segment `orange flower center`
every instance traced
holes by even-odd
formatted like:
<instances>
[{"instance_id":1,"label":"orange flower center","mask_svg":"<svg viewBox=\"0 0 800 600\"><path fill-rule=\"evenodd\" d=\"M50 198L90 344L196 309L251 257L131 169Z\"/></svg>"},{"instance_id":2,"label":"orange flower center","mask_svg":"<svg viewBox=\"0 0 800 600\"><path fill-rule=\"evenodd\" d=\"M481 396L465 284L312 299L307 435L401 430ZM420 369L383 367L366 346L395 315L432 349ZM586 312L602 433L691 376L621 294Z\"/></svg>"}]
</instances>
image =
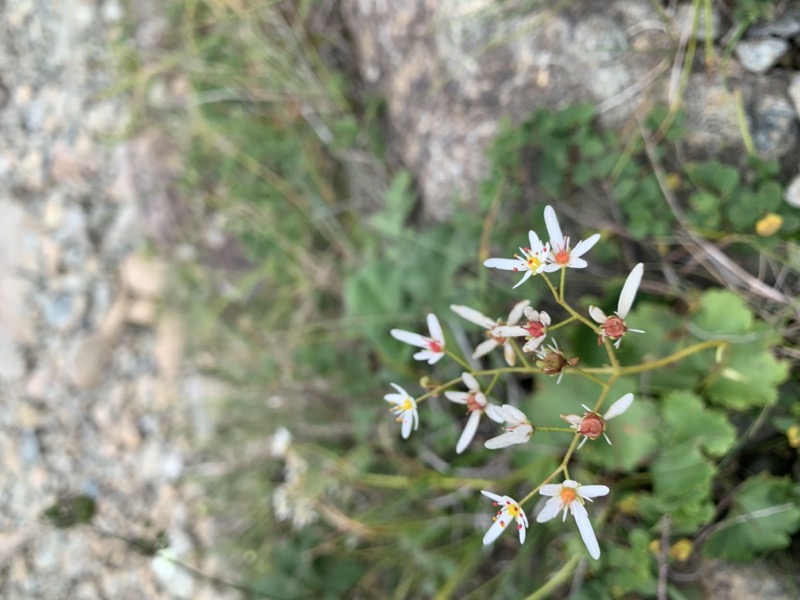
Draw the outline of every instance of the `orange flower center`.
<instances>
[{"instance_id":1,"label":"orange flower center","mask_svg":"<svg viewBox=\"0 0 800 600\"><path fill-rule=\"evenodd\" d=\"M577 496L577 492L574 488L562 487L561 494L560 493L563 504L568 504L574 501Z\"/></svg>"}]
</instances>

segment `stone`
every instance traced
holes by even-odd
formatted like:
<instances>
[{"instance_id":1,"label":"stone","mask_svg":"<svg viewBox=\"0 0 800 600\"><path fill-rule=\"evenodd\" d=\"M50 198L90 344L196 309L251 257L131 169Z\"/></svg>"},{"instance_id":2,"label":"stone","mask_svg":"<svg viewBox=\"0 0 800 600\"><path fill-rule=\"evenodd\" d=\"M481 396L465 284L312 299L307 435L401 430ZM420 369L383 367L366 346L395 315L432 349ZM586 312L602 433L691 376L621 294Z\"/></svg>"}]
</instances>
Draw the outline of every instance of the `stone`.
<instances>
[{"instance_id":1,"label":"stone","mask_svg":"<svg viewBox=\"0 0 800 600\"><path fill-rule=\"evenodd\" d=\"M84 294L65 290L53 292L45 299L45 304L43 313L46 321L49 326L59 331L64 332L70 331L79 323L85 312L87 302Z\"/></svg>"},{"instance_id":2,"label":"stone","mask_svg":"<svg viewBox=\"0 0 800 600\"><path fill-rule=\"evenodd\" d=\"M796 175L792 180L784 191L784 199L786 203L795 208L800 208L800 175Z\"/></svg>"},{"instance_id":3,"label":"stone","mask_svg":"<svg viewBox=\"0 0 800 600\"><path fill-rule=\"evenodd\" d=\"M789 84L788 91L789 96L792 101L796 113L800 118L800 73L795 73L792 77Z\"/></svg>"},{"instance_id":4,"label":"stone","mask_svg":"<svg viewBox=\"0 0 800 600\"><path fill-rule=\"evenodd\" d=\"M151 569L161 586L170 594L175 598L184 599L188 599L192 597L194 590L194 578L184 569L179 566L174 562L177 558L174 553L169 549L165 549L158 553L151 561Z\"/></svg>"},{"instance_id":5,"label":"stone","mask_svg":"<svg viewBox=\"0 0 800 600\"><path fill-rule=\"evenodd\" d=\"M155 324L158 310L157 305L154 301L147 299L134 299L127 304L126 320L132 324L149 327Z\"/></svg>"},{"instance_id":6,"label":"stone","mask_svg":"<svg viewBox=\"0 0 800 600\"><path fill-rule=\"evenodd\" d=\"M66 373L69 380L73 385L81 389L88 389L97 384L108 363L111 346L109 339L99 334L88 334L76 338L72 343L68 351L66 362Z\"/></svg>"},{"instance_id":7,"label":"stone","mask_svg":"<svg viewBox=\"0 0 800 600\"><path fill-rule=\"evenodd\" d=\"M680 37L687 28L691 29L694 22L694 5L686 4L679 4L673 18L673 22L677 36ZM720 13L716 5L712 5L710 23L712 40L718 40L722 34L721 19ZM694 36L697 40L704 41L708 38L707 34L706 13L701 4L699 11L698 24Z\"/></svg>"},{"instance_id":8,"label":"stone","mask_svg":"<svg viewBox=\"0 0 800 600\"><path fill-rule=\"evenodd\" d=\"M791 574L775 568L765 561L761 561L747 564L728 564L722 561L712 560L705 560L701 565L701 575L699 579L705 591L706 597L718 600L749 600L757 598L761 600L791 600L796 599L796 584L792 582Z\"/></svg>"},{"instance_id":9,"label":"stone","mask_svg":"<svg viewBox=\"0 0 800 600\"><path fill-rule=\"evenodd\" d=\"M750 112L750 132L756 150L761 158L768 159L776 159L786 155L798 144L798 125L796 111L788 99L777 86L766 85L761 87Z\"/></svg>"},{"instance_id":10,"label":"stone","mask_svg":"<svg viewBox=\"0 0 800 600\"><path fill-rule=\"evenodd\" d=\"M165 285L167 274L167 265L159 259L146 257L137 253L128 256L122 263L120 267L120 274L123 285L133 295L145 298L158 298L162 293Z\"/></svg>"},{"instance_id":11,"label":"stone","mask_svg":"<svg viewBox=\"0 0 800 600\"><path fill-rule=\"evenodd\" d=\"M771 22L758 23L751 26L747 32L747 36L762 37L774 36L788 39L800 33L800 10L795 8L787 10L778 16Z\"/></svg>"},{"instance_id":12,"label":"stone","mask_svg":"<svg viewBox=\"0 0 800 600\"><path fill-rule=\"evenodd\" d=\"M24 359L16 343L7 330L0 324L0 381L9 382L14 382L19 380L25 375L26 367Z\"/></svg>"},{"instance_id":13,"label":"stone","mask_svg":"<svg viewBox=\"0 0 800 600\"><path fill-rule=\"evenodd\" d=\"M736 56L743 67L747 70L754 73L761 74L765 73L775 66L778 62L786 53L789 49L789 44L786 40L771 38L764 38L762 39L746 39L739 41L734 50Z\"/></svg>"},{"instance_id":14,"label":"stone","mask_svg":"<svg viewBox=\"0 0 800 600\"><path fill-rule=\"evenodd\" d=\"M165 313L160 317L156 330L156 337L154 353L160 376L167 381L173 381L178 373L183 356L185 344L184 328L182 319L176 313Z\"/></svg>"}]
</instances>

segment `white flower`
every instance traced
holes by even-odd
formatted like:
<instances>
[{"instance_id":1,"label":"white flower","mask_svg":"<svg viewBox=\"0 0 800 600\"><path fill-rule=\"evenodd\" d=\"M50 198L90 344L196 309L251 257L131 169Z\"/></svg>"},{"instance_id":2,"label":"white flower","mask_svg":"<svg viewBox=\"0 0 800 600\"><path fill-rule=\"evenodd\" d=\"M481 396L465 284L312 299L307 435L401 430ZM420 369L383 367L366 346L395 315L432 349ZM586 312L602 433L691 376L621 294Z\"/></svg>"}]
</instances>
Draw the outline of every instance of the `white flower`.
<instances>
[{"instance_id":1,"label":"white flower","mask_svg":"<svg viewBox=\"0 0 800 600\"><path fill-rule=\"evenodd\" d=\"M484 262L484 266L504 270L510 270L515 272L524 271L523 278L513 287L516 288L533 275L537 274L545 270L546 264L546 260L549 250L547 244L543 244L536 233L532 229L529 233L530 248L520 248L521 255L515 254L513 259L499 258L492 258L488 259Z\"/></svg>"},{"instance_id":2,"label":"white flower","mask_svg":"<svg viewBox=\"0 0 800 600\"><path fill-rule=\"evenodd\" d=\"M542 269L546 272L553 272L563 268L584 268L588 265L585 260L580 257L593 247L600 238L600 234L595 234L584 240L578 242L574 248L570 248L569 238L563 236L557 217L553 208L548 205L544 211L545 222L549 237L549 248L548 264Z\"/></svg>"},{"instance_id":3,"label":"white flower","mask_svg":"<svg viewBox=\"0 0 800 600\"><path fill-rule=\"evenodd\" d=\"M511 323L504 326L498 326L493 330L492 335L507 338L525 336L528 340L522 348L523 352L533 352L543 343L546 337L547 329L551 322L550 316L544 311L539 312L530 307L526 307L524 313L528 322L526 326L515 326Z\"/></svg>"},{"instance_id":4,"label":"white flower","mask_svg":"<svg viewBox=\"0 0 800 600\"><path fill-rule=\"evenodd\" d=\"M525 415L518 409L510 405L506 404L501 407L489 404L485 410L486 414L493 420L499 423L505 422L507 424L505 433L490 439L485 442L484 446L489 449L496 449L505 447L516 444L526 443L534 432L534 428Z\"/></svg>"},{"instance_id":5,"label":"white flower","mask_svg":"<svg viewBox=\"0 0 800 600\"><path fill-rule=\"evenodd\" d=\"M463 318L485 329L488 339L478 345L472 355L474 359L481 358L499 346L503 347L504 358L509 366L515 366L516 357L513 346L506 337L494 333L495 328L504 324L499 320L493 320L474 309L461 305L450 305L451 310ZM525 300L516 304L509 314L506 324L510 326L516 325L522 316L523 312L529 306L529 301Z\"/></svg>"},{"instance_id":6,"label":"white flower","mask_svg":"<svg viewBox=\"0 0 800 600\"><path fill-rule=\"evenodd\" d=\"M398 393L385 394L384 398L388 403L395 405L390 409L396 416L396 421L401 422L401 435L405 440L410 436L412 425L415 430L418 428L419 420L416 401L404 390L398 385L391 383Z\"/></svg>"},{"instance_id":7,"label":"white flower","mask_svg":"<svg viewBox=\"0 0 800 600\"><path fill-rule=\"evenodd\" d=\"M568 415L560 415L561 418L568 422L573 429L578 433L585 436L578 447L581 448L588 439L596 439L602 434L610 446L612 444L605 431L605 427L607 421L620 415L626 411L632 403L634 398L633 393L628 393L623 396L612 404L603 416L592 411L584 405L582 405L587 412L582 416L572 414Z\"/></svg>"},{"instance_id":8,"label":"white flower","mask_svg":"<svg viewBox=\"0 0 800 600\"><path fill-rule=\"evenodd\" d=\"M582 538L590 554L594 559L598 559L600 555L600 549L586 510L584 506L585 501L591 501L593 497L606 496L609 492L609 487L602 485L592 485L584 486L572 480L565 480L563 484L550 484L542 486L540 494L546 496L551 496L536 518L537 522L544 523L554 518L563 510L563 519L565 522L568 509L575 518Z\"/></svg>"},{"instance_id":9,"label":"white flower","mask_svg":"<svg viewBox=\"0 0 800 600\"><path fill-rule=\"evenodd\" d=\"M484 536L483 540L483 544L489 544L496 540L512 520L516 521L519 534L520 543L524 543L528 525L528 521L524 511L518 503L513 498L506 496L500 496L488 491L482 490L482 494L493 500L493 505L501 507L493 519L493 523Z\"/></svg>"},{"instance_id":10,"label":"white flower","mask_svg":"<svg viewBox=\"0 0 800 600\"><path fill-rule=\"evenodd\" d=\"M593 306L589 307L590 316L600 325L601 335L598 341L600 344L606 337L616 340L614 346L618 348L624 335L628 331L639 333L645 333L641 330L628 329L625 319L631 308L643 275L643 263L638 263L628 276L621 291L615 316L607 316L600 308Z\"/></svg>"},{"instance_id":11,"label":"white flower","mask_svg":"<svg viewBox=\"0 0 800 600\"><path fill-rule=\"evenodd\" d=\"M464 372L461 379L470 391L469 392L449 391L445 391L445 397L451 401L460 404L466 404L468 412L470 416L457 443L456 450L458 454L462 453L471 442L478 427L481 415L485 412L489 403L485 395L481 390L478 382L470 373ZM493 419L496 417L489 415Z\"/></svg>"},{"instance_id":12,"label":"white flower","mask_svg":"<svg viewBox=\"0 0 800 600\"><path fill-rule=\"evenodd\" d=\"M413 355L414 359L422 361L427 360L430 365L434 364L444 356L445 352L445 342L443 332L440 324L436 316L432 313L427 315L427 321L430 337L427 337L420 334L398 329L393 329L389 332L394 338L405 343L422 348L422 350Z\"/></svg>"}]
</instances>

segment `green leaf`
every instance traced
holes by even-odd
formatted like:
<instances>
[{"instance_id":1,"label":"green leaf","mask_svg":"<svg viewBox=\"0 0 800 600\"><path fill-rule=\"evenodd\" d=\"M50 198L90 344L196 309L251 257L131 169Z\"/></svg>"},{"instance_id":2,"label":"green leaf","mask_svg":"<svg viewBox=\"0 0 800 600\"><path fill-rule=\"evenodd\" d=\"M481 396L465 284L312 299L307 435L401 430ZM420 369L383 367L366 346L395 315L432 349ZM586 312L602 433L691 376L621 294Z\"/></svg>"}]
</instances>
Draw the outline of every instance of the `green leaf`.
<instances>
[{"instance_id":1,"label":"green leaf","mask_svg":"<svg viewBox=\"0 0 800 600\"><path fill-rule=\"evenodd\" d=\"M732 167L723 164L715 160L713 160L694 166L688 169L688 173L692 180L699 189L718 194L720 198L725 198L731 194L737 187L740 179L738 170Z\"/></svg>"},{"instance_id":2,"label":"green leaf","mask_svg":"<svg viewBox=\"0 0 800 600\"><path fill-rule=\"evenodd\" d=\"M748 306L740 296L727 290L712 290L703 294L700 300L700 310L692 319L693 324L705 334L732 335L750 332L753 326L753 316Z\"/></svg>"},{"instance_id":3,"label":"green leaf","mask_svg":"<svg viewBox=\"0 0 800 600\"><path fill-rule=\"evenodd\" d=\"M662 399L662 413L665 423L665 434L663 443L668 447L676 446L687 442L694 443L712 456L722 456L732 445L735 440L736 433L734 428L723 413L704 406L702 400L690 391L670 393Z\"/></svg>"},{"instance_id":4,"label":"green leaf","mask_svg":"<svg viewBox=\"0 0 800 600\"><path fill-rule=\"evenodd\" d=\"M767 475L759 475L749 478L736 492L731 509L717 529L709 537L703 549L704 553L712 557L733 561L745 562L751 560L763 552L789 547L792 535L800 529L800 509L797 498L792 489L792 481L787 478L778 478Z\"/></svg>"},{"instance_id":5,"label":"green leaf","mask_svg":"<svg viewBox=\"0 0 800 600\"><path fill-rule=\"evenodd\" d=\"M55 527L62 528L68 528L76 525L89 523L94 517L96 510L96 503L93 498L85 495L77 495L73 496L65 496L58 499L55 504L46 509L43 514Z\"/></svg>"}]
</instances>

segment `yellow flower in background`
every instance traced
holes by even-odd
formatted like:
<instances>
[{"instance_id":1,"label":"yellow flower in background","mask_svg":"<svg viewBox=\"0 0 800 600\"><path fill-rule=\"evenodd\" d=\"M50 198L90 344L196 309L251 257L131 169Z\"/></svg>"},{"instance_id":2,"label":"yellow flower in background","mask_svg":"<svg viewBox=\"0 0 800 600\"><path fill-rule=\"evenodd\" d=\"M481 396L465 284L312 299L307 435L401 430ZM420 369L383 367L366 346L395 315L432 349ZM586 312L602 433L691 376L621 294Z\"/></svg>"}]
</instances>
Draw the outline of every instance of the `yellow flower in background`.
<instances>
[{"instance_id":1,"label":"yellow flower in background","mask_svg":"<svg viewBox=\"0 0 800 600\"><path fill-rule=\"evenodd\" d=\"M784 221L780 215L773 213L768 213L756 223L755 230L758 235L765 237L769 236L779 231Z\"/></svg>"},{"instance_id":2,"label":"yellow flower in background","mask_svg":"<svg viewBox=\"0 0 800 600\"><path fill-rule=\"evenodd\" d=\"M683 537L672 545L669 551L670 556L680 562L686 562L691 555L693 550L693 544L691 540Z\"/></svg>"},{"instance_id":3,"label":"yellow flower in background","mask_svg":"<svg viewBox=\"0 0 800 600\"><path fill-rule=\"evenodd\" d=\"M795 448L800 448L800 424L794 424L789 427L786 433L787 439L790 447Z\"/></svg>"}]
</instances>

